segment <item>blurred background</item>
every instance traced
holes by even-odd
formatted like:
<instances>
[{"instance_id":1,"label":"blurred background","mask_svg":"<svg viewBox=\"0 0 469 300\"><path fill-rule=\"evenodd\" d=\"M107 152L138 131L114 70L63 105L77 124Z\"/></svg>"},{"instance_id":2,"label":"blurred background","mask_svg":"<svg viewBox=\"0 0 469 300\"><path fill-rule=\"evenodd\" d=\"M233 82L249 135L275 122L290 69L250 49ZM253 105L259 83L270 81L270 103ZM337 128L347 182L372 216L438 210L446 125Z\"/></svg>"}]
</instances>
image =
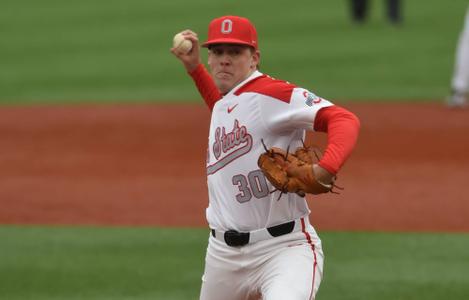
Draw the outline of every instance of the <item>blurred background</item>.
<instances>
[{"instance_id":1,"label":"blurred background","mask_svg":"<svg viewBox=\"0 0 469 300\"><path fill-rule=\"evenodd\" d=\"M208 24L215 17L229 14L247 16L258 27L262 73L300 85L355 112L363 122L358 146L339 178L346 188L343 195L309 200L313 221L323 242L326 257L325 274L317 299L468 299L469 293L469 211L465 189L469 175L469 111L447 109L443 100L449 95L458 38L462 29L468 0L402 0L400 22L389 22L385 0L370 0L367 20L359 22L353 20L349 0L248 1L208 0L194 1L106 0L2 0L0 6L0 299L198 299L208 234L203 213L207 204L204 163L209 114L188 75L169 51L174 34L190 27L205 41ZM312 136L323 144L325 136Z\"/></svg>"},{"instance_id":2,"label":"blurred background","mask_svg":"<svg viewBox=\"0 0 469 300\"><path fill-rule=\"evenodd\" d=\"M169 54L173 35L180 30L190 28L199 33L200 39L205 40L209 21L215 17L226 14L239 14L254 20L260 34L259 41L262 53L262 68L264 72L316 90L324 98L348 100L393 99L427 101L438 100L447 95L458 34L462 28L467 1L402 0L402 24L393 25L387 21L385 1L370 0L369 19L361 25L352 21L349 2L345 0L323 1L295 1L287 3L273 3L265 1L222 1L204 0L191 2L176 0L168 2L151 0L80 1L54 0L3 0L0 12L0 101L5 104L21 104L50 102L181 101L198 101L198 96L188 76L181 76L181 70Z\"/></svg>"}]
</instances>

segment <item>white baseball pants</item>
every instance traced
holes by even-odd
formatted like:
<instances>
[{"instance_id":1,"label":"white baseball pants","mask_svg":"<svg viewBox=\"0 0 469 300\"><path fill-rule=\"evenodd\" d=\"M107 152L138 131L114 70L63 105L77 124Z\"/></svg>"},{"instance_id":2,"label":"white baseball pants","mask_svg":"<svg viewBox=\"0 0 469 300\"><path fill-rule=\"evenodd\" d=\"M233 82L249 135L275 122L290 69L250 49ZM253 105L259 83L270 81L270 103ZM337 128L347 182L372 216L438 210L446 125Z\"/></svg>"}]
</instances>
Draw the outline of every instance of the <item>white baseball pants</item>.
<instances>
[{"instance_id":1,"label":"white baseball pants","mask_svg":"<svg viewBox=\"0 0 469 300\"><path fill-rule=\"evenodd\" d=\"M210 235L205 262L205 269L202 281L200 300L249 300L253 299L274 300L303 300L314 299L323 276L323 267L324 257L319 237L306 218L301 231L296 232L239 247L231 247Z\"/></svg>"},{"instance_id":2,"label":"white baseball pants","mask_svg":"<svg viewBox=\"0 0 469 300\"><path fill-rule=\"evenodd\" d=\"M454 91L461 93L465 93L469 92L469 7L468 7L465 19L464 27L460 35L457 47L455 63L454 72L452 80L452 87Z\"/></svg>"}]
</instances>

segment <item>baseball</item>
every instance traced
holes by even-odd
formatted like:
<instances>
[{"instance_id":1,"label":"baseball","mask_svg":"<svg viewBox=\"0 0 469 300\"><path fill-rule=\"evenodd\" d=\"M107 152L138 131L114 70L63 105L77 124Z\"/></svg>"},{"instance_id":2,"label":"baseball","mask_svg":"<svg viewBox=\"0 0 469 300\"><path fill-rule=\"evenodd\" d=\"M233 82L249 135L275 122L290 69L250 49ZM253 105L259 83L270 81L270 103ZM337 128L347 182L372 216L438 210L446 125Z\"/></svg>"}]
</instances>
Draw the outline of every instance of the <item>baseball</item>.
<instances>
[{"instance_id":1,"label":"baseball","mask_svg":"<svg viewBox=\"0 0 469 300\"><path fill-rule=\"evenodd\" d=\"M183 54L187 54L192 48L192 42L189 40L185 39L183 34L181 33L179 33L175 35L173 39L173 48L175 48L177 52Z\"/></svg>"}]
</instances>

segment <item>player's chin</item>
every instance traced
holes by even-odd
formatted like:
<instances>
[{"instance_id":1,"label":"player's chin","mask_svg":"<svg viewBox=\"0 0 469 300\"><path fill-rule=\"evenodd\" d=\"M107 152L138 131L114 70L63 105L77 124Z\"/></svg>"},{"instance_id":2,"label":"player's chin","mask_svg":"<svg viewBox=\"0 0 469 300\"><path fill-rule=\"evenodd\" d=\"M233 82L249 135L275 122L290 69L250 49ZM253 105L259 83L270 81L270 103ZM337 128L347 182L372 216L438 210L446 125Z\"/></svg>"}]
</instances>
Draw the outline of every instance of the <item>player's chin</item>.
<instances>
[{"instance_id":1,"label":"player's chin","mask_svg":"<svg viewBox=\"0 0 469 300\"><path fill-rule=\"evenodd\" d=\"M222 79L218 78L215 78L215 82L217 86L221 93L225 93L230 91L234 86L233 81L231 80Z\"/></svg>"},{"instance_id":2,"label":"player's chin","mask_svg":"<svg viewBox=\"0 0 469 300\"><path fill-rule=\"evenodd\" d=\"M227 93L231 90L233 86L228 84L217 84L217 86L219 90L222 94L226 94Z\"/></svg>"}]
</instances>

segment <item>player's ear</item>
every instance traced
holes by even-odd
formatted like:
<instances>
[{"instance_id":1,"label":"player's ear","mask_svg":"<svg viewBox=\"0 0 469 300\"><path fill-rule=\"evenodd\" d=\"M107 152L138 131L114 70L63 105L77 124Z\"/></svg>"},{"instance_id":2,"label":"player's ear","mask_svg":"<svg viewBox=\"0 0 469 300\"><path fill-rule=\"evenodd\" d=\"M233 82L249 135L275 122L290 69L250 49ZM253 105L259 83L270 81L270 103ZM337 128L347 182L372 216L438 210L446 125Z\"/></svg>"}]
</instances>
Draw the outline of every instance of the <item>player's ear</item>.
<instances>
[{"instance_id":1,"label":"player's ear","mask_svg":"<svg viewBox=\"0 0 469 300\"><path fill-rule=\"evenodd\" d=\"M258 50L254 50L252 53L252 63L251 67L255 68L253 69L258 69L258 68L260 64L260 51Z\"/></svg>"}]
</instances>

